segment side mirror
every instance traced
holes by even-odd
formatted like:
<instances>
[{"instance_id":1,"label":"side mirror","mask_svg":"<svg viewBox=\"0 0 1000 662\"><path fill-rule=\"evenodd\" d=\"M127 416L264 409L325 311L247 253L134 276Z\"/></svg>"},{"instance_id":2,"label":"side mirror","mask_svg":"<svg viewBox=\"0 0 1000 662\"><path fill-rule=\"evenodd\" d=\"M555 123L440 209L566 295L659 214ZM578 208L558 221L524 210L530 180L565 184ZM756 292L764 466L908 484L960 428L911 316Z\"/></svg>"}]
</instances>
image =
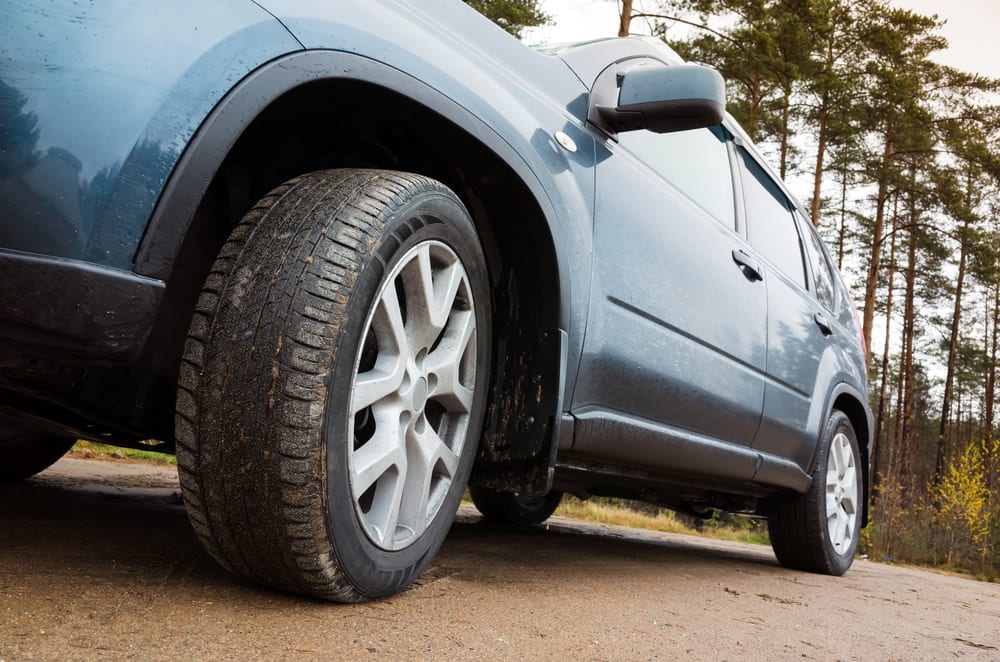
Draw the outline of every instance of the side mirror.
<instances>
[{"instance_id":1,"label":"side mirror","mask_svg":"<svg viewBox=\"0 0 1000 662\"><path fill-rule=\"evenodd\" d=\"M725 82L715 69L695 64L664 65L658 64L644 64L615 72L606 69L595 84L589 120L610 133L643 129L661 133L708 127L722 122L725 115ZM600 96L609 96L617 91L617 98L609 99L610 103L601 103ZM613 73L615 80L600 80Z\"/></svg>"}]
</instances>

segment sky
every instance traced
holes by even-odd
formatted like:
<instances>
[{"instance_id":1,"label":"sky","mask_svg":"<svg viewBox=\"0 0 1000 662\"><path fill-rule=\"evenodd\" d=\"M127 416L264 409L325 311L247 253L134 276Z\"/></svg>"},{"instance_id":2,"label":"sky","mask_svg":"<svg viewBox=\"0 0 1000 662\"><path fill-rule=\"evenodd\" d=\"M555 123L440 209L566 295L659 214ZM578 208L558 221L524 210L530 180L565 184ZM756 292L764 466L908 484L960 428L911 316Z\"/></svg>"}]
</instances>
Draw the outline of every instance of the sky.
<instances>
[{"instance_id":1,"label":"sky","mask_svg":"<svg viewBox=\"0 0 1000 662\"><path fill-rule=\"evenodd\" d=\"M1000 0L988 0L891 0L893 5L906 8L927 15L936 15L946 22L940 33L949 41L949 48L935 56L939 62L967 71L1000 78L1000 41L995 34L1000 21ZM614 0L542 0L541 4L545 12L553 17L553 24L526 32L525 39L528 43L541 42L559 43L617 35L618 18L617 11L618 3ZM656 0L634 0L636 10L645 7L653 11L657 5ZM641 20L632 23L632 32L647 32Z\"/></svg>"}]
</instances>

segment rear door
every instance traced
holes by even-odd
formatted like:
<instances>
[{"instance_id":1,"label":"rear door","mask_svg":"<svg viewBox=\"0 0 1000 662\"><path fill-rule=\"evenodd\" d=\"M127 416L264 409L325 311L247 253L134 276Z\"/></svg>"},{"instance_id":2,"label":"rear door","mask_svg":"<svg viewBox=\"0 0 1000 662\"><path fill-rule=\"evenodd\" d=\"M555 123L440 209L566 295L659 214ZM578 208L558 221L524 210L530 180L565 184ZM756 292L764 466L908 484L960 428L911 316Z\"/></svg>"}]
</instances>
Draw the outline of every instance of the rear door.
<instances>
[{"instance_id":1,"label":"rear door","mask_svg":"<svg viewBox=\"0 0 1000 662\"><path fill-rule=\"evenodd\" d=\"M737 147L737 152L746 212L748 237L764 268L768 303L767 357L766 364L767 378L761 424L753 442L754 449L792 460L804 468L810 460L815 442L806 433L821 360L829 343L831 314L812 291L816 285L804 243L815 238L802 232L794 206L771 176L745 148ZM832 308L832 279L828 267L823 282L824 300L828 299Z\"/></svg>"}]
</instances>

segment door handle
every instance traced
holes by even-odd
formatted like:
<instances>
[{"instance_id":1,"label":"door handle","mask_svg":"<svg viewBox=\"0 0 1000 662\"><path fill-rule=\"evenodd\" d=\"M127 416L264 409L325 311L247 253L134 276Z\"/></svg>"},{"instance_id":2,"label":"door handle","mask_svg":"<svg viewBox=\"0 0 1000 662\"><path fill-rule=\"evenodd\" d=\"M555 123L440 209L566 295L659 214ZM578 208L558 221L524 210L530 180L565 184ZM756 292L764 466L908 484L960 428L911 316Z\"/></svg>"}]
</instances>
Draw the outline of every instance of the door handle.
<instances>
[{"instance_id":1,"label":"door handle","mask_svg":"<svg viewBox=\"0 0 1000 662\"><path fill-rule=\"evenodd\" d=\"M739 267L747 279L751 281L760 281L764 279L759 265L756 260L745 251L741 249L732 249L732 257L734 261Z\"/></svg>"},{"instance_id":2,"label":"door handle","mask_svg":"<svg viewBox=\"0 0 1000 662\"><path fill-rule=\"evenodd\" d=\"M825 316L821 313L816 313L814 317L815 322L824 336L828 336L832 335L832 328L829 323Z\"/></svg>"}]
</instances>

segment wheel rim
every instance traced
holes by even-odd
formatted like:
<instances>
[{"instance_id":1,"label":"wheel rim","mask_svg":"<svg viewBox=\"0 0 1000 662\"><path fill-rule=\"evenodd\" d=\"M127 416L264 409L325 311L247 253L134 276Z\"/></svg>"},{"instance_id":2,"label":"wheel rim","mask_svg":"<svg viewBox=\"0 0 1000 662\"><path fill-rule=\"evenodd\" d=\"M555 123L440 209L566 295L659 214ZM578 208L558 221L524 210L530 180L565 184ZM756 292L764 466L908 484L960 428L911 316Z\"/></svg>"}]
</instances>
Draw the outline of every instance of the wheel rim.
<instances>
[{"instance_id":1,"label":"wheel rim","mask_svg":"<svg viewBox=\"0 0 1000 662\"><path fill-rule=\"evenodd\" d=\"M834 549L838 554L843 555L850 553L856 530L859 494L856 463L852 445L846 434L839 432L832 439L828 458L826 484L826 510L829 536Z\"/></svg>"},{"instance_id":2,"label":"wheel rim","mask_svg":"<svg viewBox=\"0 0 1000 662\"><path fill-rule=\"evenodd\" d=\"M458 471L473 402L476 373L476 319L471 287L464 267L453 249L438 241L425 241L411 248L384 279L367 319L355 367L351 393L349 437L354 442L349 451L350 487L356 513L368 538L381 549L400 550L412 544L429 526L443 504Z\"/></svg>"}]
</instances>

